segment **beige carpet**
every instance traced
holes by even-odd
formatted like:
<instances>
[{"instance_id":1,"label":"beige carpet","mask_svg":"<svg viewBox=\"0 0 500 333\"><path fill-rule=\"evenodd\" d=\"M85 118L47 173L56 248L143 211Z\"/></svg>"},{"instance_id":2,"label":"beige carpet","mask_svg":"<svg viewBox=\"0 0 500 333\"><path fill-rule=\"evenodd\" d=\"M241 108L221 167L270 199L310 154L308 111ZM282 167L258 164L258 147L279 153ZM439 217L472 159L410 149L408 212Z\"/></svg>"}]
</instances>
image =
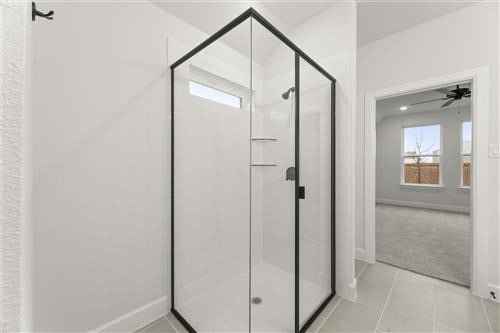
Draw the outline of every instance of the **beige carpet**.
<instances>
[{"instance_id":1,"label":"beige carpet","mask_svg":"<svg viewBox=\"0 0 500 333\"><path fill-rule=\"evenodd\" d=\"M376 204L376 259L383 262L419 273L466 286L470 285L471 228L469 214L464 214L425 209Z\"/></svg>"}]
</instances>

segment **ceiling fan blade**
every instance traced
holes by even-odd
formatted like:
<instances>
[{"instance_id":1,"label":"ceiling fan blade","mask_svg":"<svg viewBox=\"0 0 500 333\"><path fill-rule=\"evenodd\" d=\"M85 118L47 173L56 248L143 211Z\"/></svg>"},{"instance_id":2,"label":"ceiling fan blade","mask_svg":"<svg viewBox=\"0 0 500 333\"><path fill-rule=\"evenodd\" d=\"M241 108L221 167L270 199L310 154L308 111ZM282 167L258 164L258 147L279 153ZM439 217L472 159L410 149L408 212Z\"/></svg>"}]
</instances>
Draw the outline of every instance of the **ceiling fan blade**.
<instances>
[{"instance_id":1,"label":"ceiling fan blade","mask_svg":"<svg viewBox=\"0 0 500 333\"><path fill-rule=\"evenodd\" d=\"M441 108L446 107L453 103L455 100L456 99L451 99L449 100L441 106Z\"/></svg>"},{"instance_id":2,"label":"ceiling fan blade","mask_svg":"<svg viewBox=\"0 0 500 333\"><path fill-rule=\"evenodd\" d=\"M409 104L412 105L416 105L420 104L433 102L443 100L447 100L448 98L446 97L444 98L435 99L421 102L420 102Z\"/></svg>"},{"instance_id":3,"label":"ceiling fan blade","mask_svg":"<svg viewBox=\"0 0 500 333\"><path fill-rule=\"evenodd\" d=\"M435 91L442 93L446 95L451 95L455 94L451 91L445 88L438 88L440 89L435 89Z\"/></svg>"}]
</instances>

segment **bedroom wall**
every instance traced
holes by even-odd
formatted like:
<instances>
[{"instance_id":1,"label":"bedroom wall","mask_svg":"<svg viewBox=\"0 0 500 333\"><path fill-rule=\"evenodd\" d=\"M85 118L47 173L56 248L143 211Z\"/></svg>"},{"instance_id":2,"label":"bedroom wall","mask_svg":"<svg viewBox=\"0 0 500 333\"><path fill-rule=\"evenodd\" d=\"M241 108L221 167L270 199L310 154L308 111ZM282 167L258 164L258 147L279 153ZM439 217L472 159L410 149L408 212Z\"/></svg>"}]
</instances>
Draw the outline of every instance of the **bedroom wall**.
<instances>
[{"instance_id":1,"label":"bedroom wall","mask_svg":"<svg viewBox=\"0 0 500 333\"><path fill-rule=\"evenodd\" d=\"M357 77L357 99L359 107L357 111L356 140L357 179L363 179L364 153L364 96L368 92L447 74L485 66L489 67L490 91L490 126L488 135L491 143L499 142L498 82L499 12L497 3L480 2L368 44L358 49ZM497 208L499 200L499 160L491 158L487 170L482 171L492 180L487 191L490 199L489 208L489 255L490 269L488 273L490 283L498 287L500 283L499 252L499 212ZM356 247L362 250L364 245L363 181L359 181L356 186L357 199L356 216ZM460 35L461 39L447 39L444 44L437 36L447 35L451 31Z\"/></svg>"},{"instance_id":2,"label":"bedroom wall","mask_svg":"<svg viewBox=\"0 0 500 333\"><path fill-rule=\"evenodd\" d=\"M457 108L448 108L444 110L439 110L406 114L385 118L377 123L376 131L377 135L376 188L376 199L377 203L395 204L462 212L470 212L470 190L461 187L461 130L462 122L470 120L470 109L462 108L459 114ZM401 185L401 157L402 137L401 132L403 127L427 125L428 124L441 124L442 150L442 159L440 171L442 172L442 186L434 187L427 186ZM377 108L377 112L383 111Z\"/></svg>"}]
</instances>

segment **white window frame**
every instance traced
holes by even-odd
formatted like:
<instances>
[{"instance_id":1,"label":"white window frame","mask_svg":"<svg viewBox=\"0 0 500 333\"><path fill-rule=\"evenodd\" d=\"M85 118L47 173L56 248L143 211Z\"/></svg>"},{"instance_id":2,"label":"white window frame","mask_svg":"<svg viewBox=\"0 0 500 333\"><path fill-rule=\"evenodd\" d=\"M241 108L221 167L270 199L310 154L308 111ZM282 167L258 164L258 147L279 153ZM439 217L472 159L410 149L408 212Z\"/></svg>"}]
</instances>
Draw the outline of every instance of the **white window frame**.
<instances>
[{"instance_id":1,"label":"white window frame","mask_svg":"<svg viewBox=\"0 0 500 333\"><path fill-rule=\"evenodd\" d=\"M442 123L423 123L425 124L408 125L402 126L401 131L401 143L400 166L401 171L400 178L400 185L403 186L431 187L443 187L443 142ZM413 157L419 155L405 155L404 146L404 137L405 129L410 128L422 127L431 126L435 126L435 125L439 126L439 136L440 140L439 145L440 153L439 155L433 154L424 154L419 156L426 157L439 157L439 184L432 184L406 183L405 180L405 162L404 164L405 157Z\"/></svg>"},{"instance_id":2,"label":"white window frame","mask_svg":"<svg viewBox=\"0 0 500 333\"><path fill-rule=\"evenodd\" d=\"M460 133L461 133L460 138L460 180L459 185L460 183L460 188L466 189L470 189L470 185L468 186L464 185L463 181L464 177L463 170L464 157L469 155L471 162L471 170L472 168L472 122L473 121L470 120L466 121L461 121L460 126L461 124ZM467 122L471 123L471 152L469 153L464 154L463 151L464 134L463 131L464 127L464 123L469 123ZM470 179L472 174L472 172L471 171L470 175Z\"/></svg>"}]
</instances>

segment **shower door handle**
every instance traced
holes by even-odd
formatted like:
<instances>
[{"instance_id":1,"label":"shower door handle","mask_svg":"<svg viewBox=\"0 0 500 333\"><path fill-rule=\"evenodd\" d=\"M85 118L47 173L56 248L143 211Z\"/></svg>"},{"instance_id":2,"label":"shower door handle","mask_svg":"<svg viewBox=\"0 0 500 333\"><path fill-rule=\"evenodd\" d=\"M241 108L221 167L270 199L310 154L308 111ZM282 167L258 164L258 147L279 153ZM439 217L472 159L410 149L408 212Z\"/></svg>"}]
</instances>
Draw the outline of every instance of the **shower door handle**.
<instances>
[{"instance_id":1,"label":"shower door handle","mask_svg":"<svg viewBox=\"0 0 500 333\"><path fill-rule=\"evenodd\" d=\"M298 186L298 199L305 199L305 186Z\"/></svg>"}]
</instances>

